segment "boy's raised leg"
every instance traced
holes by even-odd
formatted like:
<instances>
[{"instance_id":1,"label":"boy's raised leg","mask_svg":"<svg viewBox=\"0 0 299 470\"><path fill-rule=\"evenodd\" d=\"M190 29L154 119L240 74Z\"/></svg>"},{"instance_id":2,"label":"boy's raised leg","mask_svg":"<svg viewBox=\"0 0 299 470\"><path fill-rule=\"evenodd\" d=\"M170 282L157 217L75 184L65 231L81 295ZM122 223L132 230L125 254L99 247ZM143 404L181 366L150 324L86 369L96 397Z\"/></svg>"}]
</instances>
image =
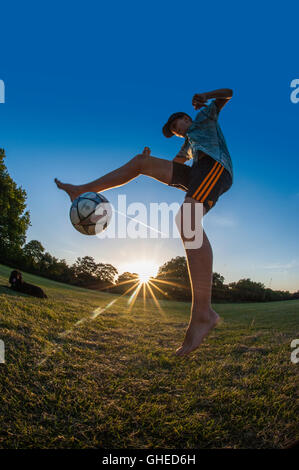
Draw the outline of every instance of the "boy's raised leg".
<instances>
[{"instance_id":1,"label":"boy's raised leg","mask_svg":"<svg viewBox=\"0 0 299 470\"><path fill-rule=\"evenodd\" d=\"M138 154L121 167L89 183L81 185L74 185L62 183L55 177L55 182L58 188L65 190L68 194L72 201L81 194L85 192L101 192L111 188L118 187L127 183L141 174L146 175L158 180L163 183L169 184L171 180L173 164L172 161L151 156L149 147L145 147L142 154Z\"/></svg>"},{"instance_id":2,"label":"boy's raised leg","mask_svg":"<svg viewBox=\"0 0 299 470\"><path fill-rule=\"evenodd\" d=\"M203 240L201 248L186 248L187 239L184 234L183 226L184 222L184 217L182 212L183 206L180 208L182 224L178 224L178 228L182 238L186 252L188 268L192 291L192 303L190 320L182 346L176 350L176 354L182 356L187 354L199 347L203 340L217 323L220 319L218 314L212 308L211 303L213 254L210 243L200 221L200 226L197 230L203 230ZM192 198L186 197L184 202L191 204L191 227L195 227L195 216L196 204L202 204ZM203 206L203 216L205 213L205 209Z\"/></svg>"}]
</instances>

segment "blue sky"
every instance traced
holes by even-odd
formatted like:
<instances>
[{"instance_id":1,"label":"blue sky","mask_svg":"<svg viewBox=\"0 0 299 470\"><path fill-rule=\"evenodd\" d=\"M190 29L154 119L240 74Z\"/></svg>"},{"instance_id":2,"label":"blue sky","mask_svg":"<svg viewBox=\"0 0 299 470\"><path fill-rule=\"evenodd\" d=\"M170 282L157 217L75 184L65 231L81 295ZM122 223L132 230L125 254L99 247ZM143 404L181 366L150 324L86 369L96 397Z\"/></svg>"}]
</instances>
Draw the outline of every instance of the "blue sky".
<instances>
[{"instance_id":1,"label":"blue sky","mask_svg":"<svg viewBox=\"0 0 299 470\"><path fill-rule=\"evenodd\" d=\"M227 283L247 276L272 288L294 291L299 288L298 220L299 194L298 125L299 105L290 102L291 81L299 77L297 55L297 29L298 7L293 1L285 6L255 2L246 5L233 2L210 3L165 1L101 3L97 2L52 2L47 3L27 2L22 5L12 2L1 10L1 58L0 79L4 80L6 88L6 103L0 105L0 146L6 149L8 170L17 183L26 189L32 224L28 232L27 241L38 238L49 252L72 263L77 256L91 255L99 262L111 263L122 272L128 263L140 258L154 258L159 265L176 256L185 254L180 239L103 240L78 234L70 224L68 213L70 204L67 196L54 186L54 177L77 184L90 181L120 166L147 146L151 147L152 155L171 160L184 142L180 138L165 139L160 129L171 113L183 110L192 116L196 114L191 104L193 94L224 87L233 88L233 100L222 110L219 120L233 161L234 184L205 218L204 226L213 247L214 257L213 270L221 273ZM119 193L126 194L128 202L183 202L184 193L142 175L125 186L103 192L114 205Z\"/></svg>"}]
</instances>

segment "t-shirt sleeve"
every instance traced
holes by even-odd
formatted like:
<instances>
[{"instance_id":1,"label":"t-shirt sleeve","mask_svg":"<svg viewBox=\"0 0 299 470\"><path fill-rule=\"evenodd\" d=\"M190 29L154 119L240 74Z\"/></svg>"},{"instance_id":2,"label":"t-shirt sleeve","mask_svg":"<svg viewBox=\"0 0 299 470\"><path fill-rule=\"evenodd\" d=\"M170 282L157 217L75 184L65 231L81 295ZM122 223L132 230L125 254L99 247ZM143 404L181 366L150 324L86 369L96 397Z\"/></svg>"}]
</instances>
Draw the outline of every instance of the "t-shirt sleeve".
<instances>
[{"instance_id":1,"label":"t-shirt sleeve","mask_svg":"<svg viewBox=\"0 0 299 470\"><path fill-rule=\"evenodd\" d=\"M185 141L181 148L176 156L177 157L183 157L187 159L191 159L192 157L192 155L190 151L190 145L187 139L185 139Z\"/></svg>"},{"instance_id":2,"label":"t-shirt sleeve","mask_svg":"<svg viewBox=\"0 0 299 470\"><path fill-rule=\"evenodd\" d=\"M195 120L198 121L202 120L203 116L216 121L217 120L219 115L219 111L217 106L215 102L215 100L212 100L208 106L201 109L199 113L197 115Z\"/></svg>"}]
</instances>

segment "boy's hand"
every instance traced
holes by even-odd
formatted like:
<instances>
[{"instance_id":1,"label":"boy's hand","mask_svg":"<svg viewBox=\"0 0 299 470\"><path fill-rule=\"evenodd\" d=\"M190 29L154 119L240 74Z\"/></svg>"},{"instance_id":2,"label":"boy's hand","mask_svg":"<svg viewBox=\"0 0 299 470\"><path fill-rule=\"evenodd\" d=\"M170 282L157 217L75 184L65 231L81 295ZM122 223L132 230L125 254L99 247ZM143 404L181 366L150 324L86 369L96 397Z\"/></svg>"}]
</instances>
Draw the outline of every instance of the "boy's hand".
<instances>
[{"instance_id":1,"label":"boy's hand","mask_svg":"<svg viewBox=\"0 0 299 470\"><path fill-rule=\"evenodd\" d=\"M140 156L145 157L149 157L151 153L151 151L149 147L144 147L144 149L142 153L141 154L137 154L136 157L138 156L142 157Z\"/></svg>"},{"instance_id":2,"label":"boy's hand","mask_svg":"<svg viewBox=\"0 0 299 470\"><path fill-rule=\"evenodd\" d=\"M145 147L144 146L143 155L148 156L150 156L151 151L149 147Z\"/></svg>"},{"instance_id":3,"label":"boy's hand","mask_svg":"<svg viewBox=\"0 0 299 470\"><path fill-rule=\"evenodd\" d=\"M192 103L193 107L194 105L195 110L197 110L204 106L205 107L207 107L208 106L204 104L207 100L205 93L200 93L202 94L196 94L193 96Z\"/></svg>"}]
</instances>

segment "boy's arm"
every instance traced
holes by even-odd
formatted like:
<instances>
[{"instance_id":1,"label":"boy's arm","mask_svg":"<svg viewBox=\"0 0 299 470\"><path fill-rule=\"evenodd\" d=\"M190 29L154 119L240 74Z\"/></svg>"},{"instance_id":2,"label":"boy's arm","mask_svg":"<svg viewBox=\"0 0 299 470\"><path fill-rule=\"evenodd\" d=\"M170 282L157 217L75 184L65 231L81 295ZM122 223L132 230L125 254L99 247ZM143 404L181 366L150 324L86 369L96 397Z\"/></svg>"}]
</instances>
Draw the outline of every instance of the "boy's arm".
<instances>
[{"instance_id":1,"label":"boy's arm","mask_svg":"<svg viewBox=\"0 0 299 470\"><path fill-rule=\"evenodd\" d=\"M187 160L190 160L184 156L176 155L173 159L173 161L184 164Z\"/></svg>"},{"instance_id":2,"label":"boy's arm","mask_svg":"<svg viewBox=\"0 0 299 470\"><path fill-rule=\"evenodd\" d=\"M215 103L217 106L219 112L228 102L232 97L233 93L234 92L230 89L218 89L216 90L204 93L194 95L192 100L192 104L196 110L202 107L207 100L211 99L215 99Z\"/></svg>"},{"instance_id":3,"label":"boy's arm","mask_svg":"<svg viewBox=\"0 0 299 470\"><path fill-rule=\"evenodd\" d=\"M181 148L177 154L174 158L173 161L184 164L187 160L190 160L190 155L189 153L190 147L189 143L186 138L185 141Z\"/></svg>"}]
</instances>

